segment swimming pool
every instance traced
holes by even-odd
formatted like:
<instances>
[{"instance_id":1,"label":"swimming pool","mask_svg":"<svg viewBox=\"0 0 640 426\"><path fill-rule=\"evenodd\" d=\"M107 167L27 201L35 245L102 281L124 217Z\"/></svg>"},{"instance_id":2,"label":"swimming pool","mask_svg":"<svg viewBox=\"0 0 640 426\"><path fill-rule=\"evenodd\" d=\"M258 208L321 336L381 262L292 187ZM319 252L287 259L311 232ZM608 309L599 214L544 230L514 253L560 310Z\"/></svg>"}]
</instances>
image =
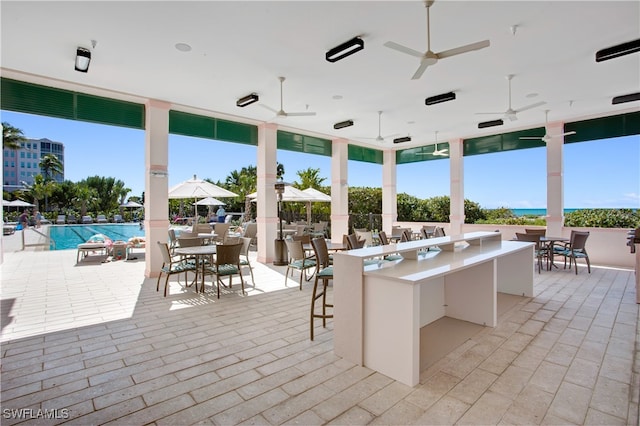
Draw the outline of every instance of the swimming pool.
<instances>
[{"instance_id":1,"label":"swimming pool","mask_svg":"<svg viewBox=\"0 0 640 426\"><path fill-rule=\"evenodd\" d=\"M49 233L50 237L55 243L55 248L50 244L50 250L76 249L78 244L85 243L93 234L104 234L114 241L119 240L127 241L131 237L144 237L144 230L140 229L140 224L87 224L85 225L71 225L49 226Z\"/></svg>"}]
</instances>

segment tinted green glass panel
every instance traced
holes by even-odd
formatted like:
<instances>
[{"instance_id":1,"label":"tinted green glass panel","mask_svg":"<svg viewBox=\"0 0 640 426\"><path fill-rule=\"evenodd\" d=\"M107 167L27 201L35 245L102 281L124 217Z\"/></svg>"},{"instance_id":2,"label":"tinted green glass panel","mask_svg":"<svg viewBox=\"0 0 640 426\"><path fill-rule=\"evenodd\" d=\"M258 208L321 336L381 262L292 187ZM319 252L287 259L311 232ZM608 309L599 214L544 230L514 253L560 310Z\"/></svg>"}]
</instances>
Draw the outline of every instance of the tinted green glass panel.
<instances>
[{"instance_id":1,"label":"tinted green glass panel","mask_svg":"<svg viewBox=\"0 0 640 426\"><path fill-rule=\"evenodd\" d=\"M200 137L210 139L214 139L215 133L215 119L208 117L178 111L170 110L169 113L169 133L187 136Z\"/></svg>"},{"instance_id":2,"label":"tinted green glass panel","mask_svg":"<svg viewBox=\"0 0 640 426\"><path fill-rule=\"evenodd\" d=\"M428 145L430 146L425 146L396 151L396 164L401 164L417 162L448 159L448 156L434 156L433 153L435 149L435 145ZM438 143L438 150L449 149L449 144L445 142L446 143Z\"/></svg>"},{"instance_id":3,"label":"tinted green glass panel","mask_svg":"<svg viewBox=\"0 0 640 426\"><path fill-rule=\"evenodd\" d=\"M378 164L383 164L383 152L380 150L349 144L348 147L348 158L349 160L366 162Z\"/></svg>"},{"instance_id":4,"label":"tinted green glass panel","mask_svg":"<svg viewBox=\"0 0 640 426\"><path fill-rule=\"evenodd\" d=\"M1 81L1 107L3 110L20 112L69 119L74 119L74 96L73 92L2 78Z\"/></svg>"},{"instance_id":5,"label":"tinted green glass panel","mask_svg":"<svg viewBox=\"0 0 640 426\"><path fill-rule=\"evenodd\" d=\"M524 137L529 137L536 136L542 138L545 133L545 128L537 128L507 133L468 139L463 142L463 156L483 154L521 149L525 149L546 146L542 140L524 140L519 138Z\"/></svg>"},{"instance_id":6,"label":"tinted green glass panel","mask_svg":"<svg viewBox=\"0 0 640 426\"><path fill-rule=\"evenodd\" d=\"M330 140L278 130L277 133L277 148L285 150L321 155L330 156L332 155L332 146Z\"/></svg>"},{"instance_id":7,"label":"tinted green glass panel","mask_svg":"<svg viewBox=\"0 0 640 426\"><path fill-rule=\"evenodd\" d=\"M258 130L257 126L248 124L216 119L215 138L217 140L233 142L257 146L258 140Z\"/></svg>"},{"instance_id":8,"label":"tinted green glass panel","mask_svg":"<svg viewBox=\"0 0 640 426\"><path fill-rule=\"evenodd\" d=\"M134 103L115 100L107 98L76 93L76 118L83 121L128 127L138 129L144 129L144 117L145 112L144 105Z\"/></svg>"},{"instance_id":9,"label":"tinted green glass panel","mask_svg":"<svg viewBox=\"0 0 640 426\"><path fill-rule=\"evenodd\" d=\"M640 134L640 112L629 113L569 123L565 123L565 131L575 131L576 135L569 135L565 137L565 143L571 143L602 139Z\"/></svg>"}]
</instances>

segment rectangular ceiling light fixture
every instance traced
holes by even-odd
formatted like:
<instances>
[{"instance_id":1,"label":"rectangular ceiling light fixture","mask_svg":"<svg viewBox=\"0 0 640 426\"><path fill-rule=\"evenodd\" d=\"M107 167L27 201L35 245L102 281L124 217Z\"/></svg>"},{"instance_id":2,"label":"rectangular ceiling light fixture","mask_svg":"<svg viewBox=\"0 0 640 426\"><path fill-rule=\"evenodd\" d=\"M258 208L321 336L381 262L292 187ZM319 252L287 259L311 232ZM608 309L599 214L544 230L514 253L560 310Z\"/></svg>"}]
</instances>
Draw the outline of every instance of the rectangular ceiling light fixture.
<instances>
[{"instance_id":1,"label":"rectangular ceiling light fixture","mask_svg":"<svg viewBox=\"0 0 640 426\"><path fill-rule=\"evenodd\" d=\"M334 129L340 129L348 127L353 125L354 124L353 120L347 120L342 122L336 123L333 125Z\"/></svg>"},{"instance_id":2,"label":"rectangular ceiling light fixture","mask_svg":"<svg viewBox=\"0 0 640 426\"><path fill-rule=\"evenodd\" d=\"M326 52L326 60L330 62L335 62L346 57L351 55L359 51L364 49L364 41L358 37L354 37L354 38L340 45L333 48Z\"/></svg>"},{"instance_id":3,"label":"rectangular ceiling light fixture","mask_svg":"<svg viewBox=\"0 0 640 426\"><path fill-rule=\"evenodd\" d=\"M236 105L239 107L245 107L249 105L258 101L259 97L255 92L251 94L237 100Z\"/></svg>"},{"instance_id":4,"label":"rectangular ceiling light fixture","mask_svg":"<svg viewBox=\"0 0 640 426\"><path fill-rule=\"evenodd\" d=\"M490 121L482 122L478 124L478 128L485 128L489 127L500 126L504 124L504 121L501 119L497 119L499 120L494 120Z\"/></svg>"},{"instance_id":5,"label":"rectangular ceiling light fixture","mask_svg":"<svg viewBox=\"0 0 640 426\"><path fill-rule=\"evenodd\" d=\"M607 60L612 59L629 54L640 51L640 39L636 39L631 41L607 48L597 51L595 57L596 62L599 62Z\"/></svg>"},{"instance_id":6,"label":"rectangular ceiling light fixture","mask_svg":"<svg viewBox=\"0 0 640 426\"><path fill-rule=\"evenodd\" d=\"M400 143L409 142L412 140L411 137L407 136L406 137L402 137L394 139L393 142L394 143Z\"/></svg>"},{"instance_id":7,"label":"rectangular ceiling light fixture","mask_svg":"<svg viewBox=\"0 0 640 426\"><path fill-rule=\"evenodd\" d=\"M82 47L78 47L75 62L75 70L77 71L87 73L91 59L91 54L90 50Z\"/></svg>"},{"instance_id":8,"label":"rectangular ceiling light fixture","mask_svg":"<svg viewBox=\"0 0 640 426\"><path fill-rule=\"evenodd\" d=\"M432 105L448 101L455 100L457 95L453 92L443 94L434 96L425 99L425 104L428 105Z\"/></svg>"},{"instance_id":9,"label":"rectangular ceiling light fixture","mask_svg":"<svg viewBox=\"0 0 640 426\"><path fill-rule=\"evenodd\" d=\"M613 105L618 104L640 100L640 92L638 93L634 93L626 95L617 96L612 99L612 103Z\"/></svg>"}]
</instances>

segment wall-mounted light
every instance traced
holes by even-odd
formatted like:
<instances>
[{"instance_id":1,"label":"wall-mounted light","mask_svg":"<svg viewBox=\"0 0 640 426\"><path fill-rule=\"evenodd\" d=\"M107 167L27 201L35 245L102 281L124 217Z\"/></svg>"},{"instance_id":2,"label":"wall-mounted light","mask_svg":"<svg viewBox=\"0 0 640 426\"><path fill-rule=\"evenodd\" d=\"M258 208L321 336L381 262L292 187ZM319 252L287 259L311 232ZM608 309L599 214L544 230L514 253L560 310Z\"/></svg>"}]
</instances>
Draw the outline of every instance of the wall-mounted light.
<instances>
[{"instance_id":1,"label":"wall-mounted light","mask_svg":"<svg viewBox=\"0 0 640 426\"><path fill-rule=\"evenodd\" d=\"M607 48L597 51L595 57L596 62L599 62L615 58L636 52L640 51L640 39L636 39L631 41Z\"/></svg>"},{"instance_id":2,"label":"wall-mounted light","mask_svg":"<svg viewBox=\"0 0 640 426\"><path fill-rule=\"evenodd\" d=\"M168 177L168 172L164 170L150 170L150 176L157 178L164 178Z\"/></svg>"},{"instance_id":3,"label":"wall-mounted light","mask_svg":"<svg viewBox=\"0 0 640 426\"><path fill-rule=\"evenodd\" d=\"M359 51L364 49L364 41L358 37L354 37L354 38L333 48L326 52L326 60L330 62L335 62L346 57L351 55Z\"/></svg>"},{"instance_id":4,"label":"wall-mounted light","mask_svg":"<svg viewBox=\"0 0 640 426\"><path fill-rule=\"evenodd\" d=\"M478 124L478 128L485 128L489 127L500 126L504 124L504 121L501 119L497 119L499 120L494 120L490 121L482 122Z\"/></svg>"},{"instance_id":5,"label":"wall-mounted light","mask_svg":"<svg viewBox=\"0 0 640 426\"><path fill-rule=\"evenodd\" d=\"M353 120L346 120L346 121L335 123L333 127L335 129L340 129L345 128L351 126L353 126L354 123Z\"/></svg>"},{"instance_id":6,"label":"wall-mounted light","mask_svg":"<svg viewBox=\"0 0 640 426\"><path fill-rule=\"evenodd\" d=\"M405 136L407 137L402 137L394 139L393 142L394 143L400 143L409 142L412 140L410 136Z\"/></svg>"},{"instance_id":7,"label":"wall-mounted light","mask_svg":"<svg viewBox=\"0 0 640 426\"><path fill-rule=\"evenodd\" d=\"M640 100L640 92L638 93L634 93L626 95L617 96L612 99L612 105L629 102L636 101Z\"/></svg>"},{"instance_id":8,"label":"wall-mounted light","mask_svg":"<svg viewBox=\"0 0 640 426\"><path fill-rule=\"evenodd\" d=\"M434 96L425 99L425 104L428 105L432 105L448 101L455 100L457 95L453 92L443 94Z\"/></svg>"},{"instance_id":9,"label":"wall-mounted light","mask_svg":"<svg viewBox=\"0 0 640 426\"><path fill-rule=\"evenodd\" d=\"M236 105L239 107L245 107L249 105L258 101L259 101L259 96L255 93L251 93L251 94L237 100Z\"/></svg>"},{"instance_id":10,"label":"wall-mounted light","mask_svg":"<svg viewBox=\"0 0 640 426\"><path fill-rule=\"evenodd\" d=\"M91 51L88 49L82 47L78 47L75 60L75 70L77 71L87 73L91 59Z\"/></svg>"}]
</instances>

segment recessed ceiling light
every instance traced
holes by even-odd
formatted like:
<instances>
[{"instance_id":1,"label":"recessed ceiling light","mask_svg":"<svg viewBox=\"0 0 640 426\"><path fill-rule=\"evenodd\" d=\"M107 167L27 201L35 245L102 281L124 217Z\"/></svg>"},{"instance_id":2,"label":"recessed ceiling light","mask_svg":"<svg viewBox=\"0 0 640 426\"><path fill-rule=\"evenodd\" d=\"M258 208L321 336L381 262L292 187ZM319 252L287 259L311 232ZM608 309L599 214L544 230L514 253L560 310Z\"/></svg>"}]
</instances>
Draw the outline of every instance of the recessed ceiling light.
<instances>
[{"instance_id":1,"label":"recessed ceiling light","mask_svg":"<svg viewBox=\"0 0 640 426\"><path fill-rule=\"evenodd\" d=\"M334 95L332 98L335 100L339 100L343 99L343 96L341 95Z\"/></svg>"},{"instance_id":2,"label":"recessed ceiling light","mask_svg":"<svg viewBox=\"0 0 640 426\"><path fill-rule=\"evenodd\" d=\"M191 46L185 43L177 43L176 45L175 43L175 48L179 51L184 52L188 52L192 50Z\"/></svg>"},{"instance_id":3,"label":"recessed ceiling light","mask_svg":"<svg viewBox=\"0 0 640 426\"><path fill-rule=\"evenodd\" d=\"M409 125L414 124L415 124L415 121L408 121L407 124L411 124Z\"/></svg>"},{"instance_id":4,"label":"recessed ceiling light","mask_svg":"<svg viewBox=\"0 0 640 426\"><path fill-rule=\"evenodd\" d=\"M535 93L530 93L526 95L526 98L534 98L538 96L540 94L533 92Z\"/></svg>"}]
</instances>

